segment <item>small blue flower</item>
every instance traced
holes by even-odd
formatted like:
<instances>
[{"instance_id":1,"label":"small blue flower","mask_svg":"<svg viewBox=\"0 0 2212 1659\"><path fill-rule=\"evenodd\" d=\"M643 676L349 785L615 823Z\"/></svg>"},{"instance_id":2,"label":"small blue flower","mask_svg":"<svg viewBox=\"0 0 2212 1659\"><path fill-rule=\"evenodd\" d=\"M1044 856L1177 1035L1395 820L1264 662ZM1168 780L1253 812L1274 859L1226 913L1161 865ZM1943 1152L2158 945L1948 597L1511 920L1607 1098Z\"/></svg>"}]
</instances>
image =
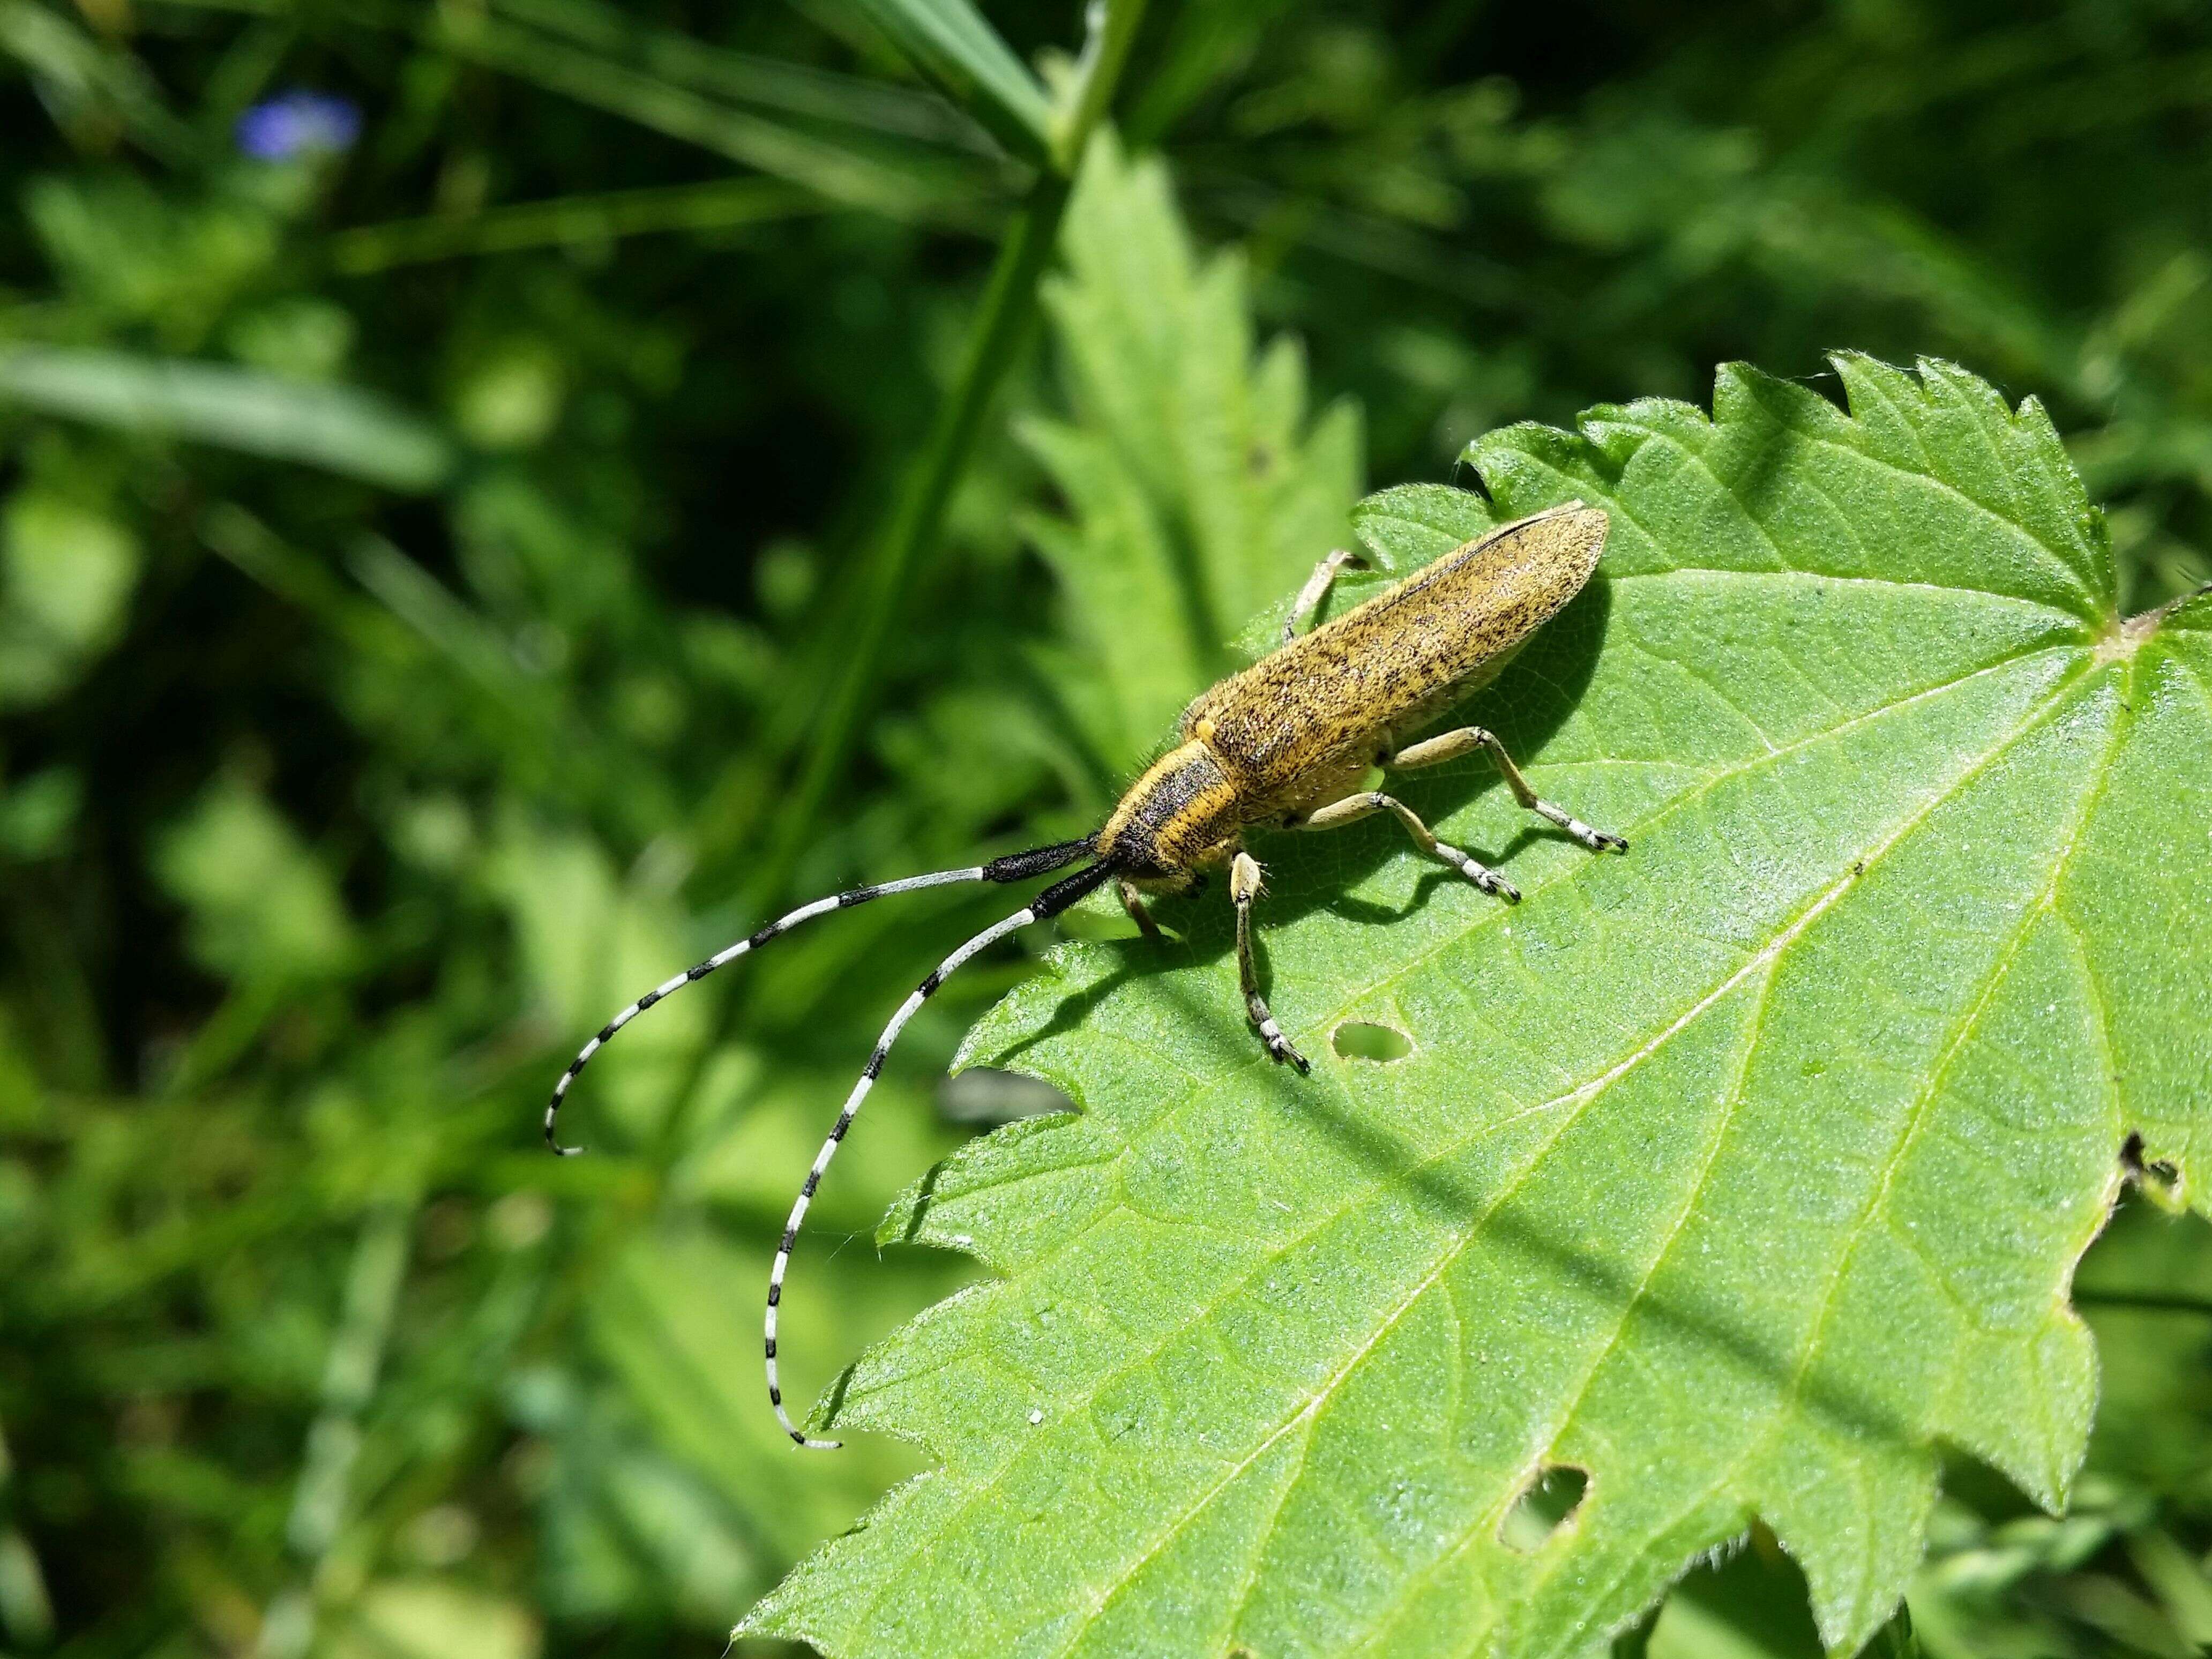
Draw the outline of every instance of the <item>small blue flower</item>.
<instances>
[{"instance_id":1,"label":"small blue flower","mask_svg":"<svg viewBox=\"0 0 2212 1659\"><path fill-rule=\"evenodd\" d=\"M352 102L332 94L295 89L264 100L240 115L235 128L235 142L241 153L264 161L282 161L307 155L343 152L356 142L361 128L361 112Z\"/></svg>"}]
</instances>

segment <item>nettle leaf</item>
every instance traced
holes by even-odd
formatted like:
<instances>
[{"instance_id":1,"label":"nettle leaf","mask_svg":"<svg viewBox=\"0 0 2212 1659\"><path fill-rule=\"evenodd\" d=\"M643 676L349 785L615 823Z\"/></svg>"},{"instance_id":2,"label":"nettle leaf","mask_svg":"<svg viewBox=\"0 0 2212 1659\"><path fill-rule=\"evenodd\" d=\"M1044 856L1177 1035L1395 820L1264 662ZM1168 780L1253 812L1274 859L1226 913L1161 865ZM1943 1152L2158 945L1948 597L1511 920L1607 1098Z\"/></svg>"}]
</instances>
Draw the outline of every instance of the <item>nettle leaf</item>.
<instances>
[{"instance_id":1,"label":"nettle leaf","mask_svg":"<svg viewBox=\"0 0 2212 1659\"><path fill-rule=\"evenodd\" d=\"M1067 270L1045 289L1073 421L1030 421L1022 433L1067 506L1068 517L1032 515L1024 525L1067 595L1066 670L1046 669L1103 771L1121 773L1158 744L1192 694L1241 664L1224 642L1245 617L1294 590L1341 533L1344 513L1358 492L1363 441L1356 406L1343 402L1310 419L1304 357L1295 341L1281 337L1255 353L1244 262L1232 252L1202 261L1194 253L1159 161L1126 161L1109 133L1092 142L1062 238Z\"/></svg>"},{"instance_id":2,"label":"nettle leaf","mask_svg":"<svg viewBox=\"0 0 2212 1659\"><path fill-rule=\"evenodd\" d=\"M976 1030L968 1057L1036 1072L1084 1108L977 1141L913 1192L886 1231L974 1252L1000 1274L920 1319L858 1366L835 1417L919 1440L942 1462L787 1579L746 1628L808 1638L829 1655L1579 1655L1597 1650L1701 1553L1765 1522L1805 1571L1825 1640L1849 1650L1882 1623L1917 1560L1945 1445L1985 1460L2047 1507L2063 1504L2093 1416L2096 1362L2068 1279L2118 1191L2128 1138L2201 1205L2212 1116L2212 597L2119 623L2106 538L2044 413L1938 362L1917 374L1840 357L1850 416L1807 389L1735 368L1719 375L1713 416L1662 401L1595 410L1576 434L1520 426L1478 441L1470 455L1504 519L1578 495L1612 514L1600 576L1467 712L1499 730L1544 793L1632 840L1629 857L1593 859L1522 814L1482 766L1406 776L1402 793L1457 842L1501 860L1528 898L1509 909L1414 854L1385 820L1333 836L1255 837L1271 872L1262 935L1275 1010L1316 1065L1309 1079L1270 1065L1244 1025L1219 892L1173 913L1187 945L1071 944ZM1414 562L1465 535L1467 500L1398 490L1370 506L1368 541ZM1341 1056L1331 1036L1352 1021L1402 1032L1410 1051L1389 1063Z\"/></svg>"}]
</instances>

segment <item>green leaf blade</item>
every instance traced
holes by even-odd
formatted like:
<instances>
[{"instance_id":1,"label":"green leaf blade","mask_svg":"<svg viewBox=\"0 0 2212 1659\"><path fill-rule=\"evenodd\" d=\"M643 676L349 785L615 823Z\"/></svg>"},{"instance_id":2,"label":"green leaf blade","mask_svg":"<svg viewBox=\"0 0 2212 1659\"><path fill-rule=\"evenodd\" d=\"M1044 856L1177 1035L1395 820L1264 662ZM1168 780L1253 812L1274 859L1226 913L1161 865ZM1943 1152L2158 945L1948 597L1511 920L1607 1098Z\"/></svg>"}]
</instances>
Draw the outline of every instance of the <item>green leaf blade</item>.
<instances>
[{"instance_id":1,"label":"green leaf blade","mask_svg":"<svg viewBox=\"0 0 2212 1659\"><path fill-rule=\"evenodd\" d=\"M1051 162L1050 108L1042 86L983 16L964 0L860 0L860 9L878 25L923 78L969 112L1019 158L1042 166Z\"/></svg>"},{"instance_id":2,"label":"green leaf blade","mask_svg":"<svg viewBox=\"0 0 2212 1659\"><path fill-rule=\"evenodd\" d=\"M1882 1625L1919 1558L1942 1443L1971 1450L2047 1505L2060 1503L2088 1435L2095 1358L2066 1286L2115 1193L2127 1133L2188 1175L2200 1145L2212 868L2203 620L2192 606L2120 629L2100 523L2044 437L2048 423L1942 365L1912 377L1845 359L1851 416L1745 370L1723 374L1712 421L1676 404L1597 410L1583 437L1513 428L1472 451L1501 519L1577 495L1613 515L1601 576L1466 713L1499 731L1541 792L1632 840L1627 859L1595 859L1529 824L1480 766L1407 775L1401 791L1448 838L1504 866L1527 902L1500 907L1413 854L1389 824L1253 842L1271 874L1261 934L1273 1005L1316 1067L1303 1080L1271 1066L1243 1024L1224 904L1172 906L1182 945L1072 945L976 1028L964 1055L1038 1073L1071 1093L1084 1114L964 1149L893 1216L899 1236L975 1252L1004 1276L942 1306L860 1364L836 1417L918 1438L945 1462L877 1522L803 1566L748 1624L841 1653L1589 1654L1634 1620L1697 1555L1765 1520L1805 1571L1824 1639L1847 1648ZM1364 508L1369 544L1412 563L1464 539L1480 504L1399 490ZM1518 1493L1557 1464L1589 1475L1581 1504L1533 1550L1501 1535ZM1351 1019L1404 1032L1412 1052L1388 1065L1338 1056L1329 1034Z\"/></svg>"},{"instance_id":3,"label":"green leaf blade","mask_svg":"<svg viewBox=\"0 0 2212 1659\"><path fill-rule=\"evenodd\" d=\"M166 434L271 459L301 462L404 493L434 489L450 472L456 459L451 444L438 429L368 392L191 361L148 357L108 350L25 346L0 354L0 402L124 430Z\"/></svg>"},{"instance_id":4,"label":"green leaf blade","mask_svg":"<svg viewBox=\"0 0 2212 1659\"><path fill-rule=\"evenodd\" d=\"M2210 1145L2202 1112L2205 1079L2212 1074L2212 982L2203 971L2204 919L2212 915L2212 594L2200 593L2166 611L2154 634L2137 642L2124 629L2106 641L2130 714L2130 729L2075 848L2057 903L2102 993L2099 1012L2116 1088L2128 1121L2144 1136L2143 1158L2171 1168L2179 1197L2202 1210Z\"/></svg>"},{"instance_id":5,"label":"green leaf blade","mask_svg":"<svg viewBox=\"0 0 2212 1659\"><path fill-rule=\"evenodd\" d=\"M1091 143L1063 235L1066 271L1045 285L1073 420L1030 422L1023 434L1068 509L1067 520L1035 519L1029 533L1061 583L1080 669L1055 685L1068 704L1108 705L1113 715L1083 720L1102 773L1122 774L1159 743L1191 695L1237 664L1229 637L1245 617L1292 592L1340 534L1345 509L1358 491L1364 443L1356 411L1346 404L1310 414L1303 358L1292 342L1278 339L1255 354L1243 264L1231 255L1200 261L1175 209L1168 173L1158 159L1127 159L1109 131Z\"/></svg>"}]
</instances>

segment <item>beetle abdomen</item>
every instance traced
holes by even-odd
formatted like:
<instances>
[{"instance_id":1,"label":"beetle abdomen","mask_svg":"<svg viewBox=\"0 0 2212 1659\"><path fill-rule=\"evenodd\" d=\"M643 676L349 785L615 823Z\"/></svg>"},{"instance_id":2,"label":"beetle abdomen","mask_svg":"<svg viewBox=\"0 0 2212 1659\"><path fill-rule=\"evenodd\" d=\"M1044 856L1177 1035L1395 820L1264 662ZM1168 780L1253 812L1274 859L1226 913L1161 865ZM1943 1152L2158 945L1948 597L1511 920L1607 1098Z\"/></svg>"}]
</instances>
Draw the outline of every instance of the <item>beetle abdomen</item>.
<instances>
[{"instance_id":1,"label":"beetle abdomen","mask_svg":"<svg viewBox=\"0 0 2212 1659\"><path fill-rule=\"evenodd\" d=\"M1407 580L1283 647L1200 696L1184 713L1182 734L1206 742L1244 795L1259 799L1293 790L1302 776L1449 702L1566 604L1594 572L1607 534L1607 514L1577 503L1504 526L1445 556Z\"/></svg>"}]
</instances>

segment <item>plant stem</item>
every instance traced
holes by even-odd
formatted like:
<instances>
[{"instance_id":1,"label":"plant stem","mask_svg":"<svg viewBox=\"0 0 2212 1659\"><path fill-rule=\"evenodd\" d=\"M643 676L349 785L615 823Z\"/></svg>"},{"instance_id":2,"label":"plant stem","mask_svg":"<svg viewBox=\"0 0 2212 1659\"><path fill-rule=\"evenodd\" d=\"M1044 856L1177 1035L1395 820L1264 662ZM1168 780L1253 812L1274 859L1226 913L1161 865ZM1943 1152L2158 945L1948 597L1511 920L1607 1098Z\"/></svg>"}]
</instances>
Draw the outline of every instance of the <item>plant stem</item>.
<instances>
[{"instance_id":1,"label":"plant stem","mask_svg":"<svg viewBox=\"0 0 2212 1659\"><path fill-rule=\"evenodd\" d=\"M1053 143L1055 160L1062 173L1073 178L1089 138L1109 107L1143 15L1144 0L1127 0L1117 5L1105 0L1093 0L1086 13L1087 37L1063 120L1057 124Z\"/></svg>"},{"instance_id":2,"label":"plant stem","mask_svg":"<svg viewBox=\"0 0 2212 1659\"><path fill-rule=\"evenodd\" d=\"M1093 9L1092 32L1054 147L1058 170L1041 174L1007 227L951 392L939 410L920 460L857 585L860 594L853 630L838 648L842 667L804 745L804 767L781 808L775 839L760 868L757 892L767 902L786 888L832 785L840 775L881 677L884 653L896 621L907 610L918 570L939 537L947 501L970 461L985 414L1037 310L1038 286L1056 248L1059 230L1088 139L1106 112L1143 10L1143 0L1123 0Z\"/></svg>"},{"instance_id":3,"label":"plant stem","mask_svg":"<svg viewBox=\"0 0 2212 1659\"><path fill-rule=\"evenodd\" d=\"M371 1401L391 1334L393 1315L406 1267L417 1201L411 1196L380 1201L363 1220L349 1272L343 1312L326 1358L320 1411L312 1425L285 1530L286 1540L301 1564L302 1577L274 1597L264 1617L257 1659L298 1659L313 1647L316 1624L315 1579L349 1513L352 1470L362 1444L361 1420Z\"/></svg>"},{"instance_id":4,"label":"plant stem","mask_svg":"<svg viewBox=\"0 0 2212 1659\"><path fill-rule=\"evenodd\" d=\"M2077 1307L2105 1307L2212 1316L2212 1298L2183 1293L2087 1290L2077 1287L2070 1298Z\"/></svg>"},{"instance_id":5,"label":"plant stem","mask_svg":"<svg viewBox=\"0 0 2212 1659\"><path fill-rule=\"evenodd\" d=\"M953 387L938 412L923 453L858 584L860 592L852 630L837 650L842 669L803 747L803 769L782 809L776 836L759 876L763 897L774 897L787 883L879 680L884 652L896 622L907 609L918 567L939 536L947 501L971 457L984 415L1036 310L1037 286L1054 251L1072 185L1066 178L1042 174L1007 228Z\"/></svg>"},{"instance_id":6,"label":"plant stem","mask_svg":"<svg viewBox=\"0 0 2212 1659\"><path fill-rule=\"evenodd\" d=\"M396 266L546 246L589 245L633 236L669 232L713 232L825 211L833 204L814 193L781 179L745 177L504 205L465 218L431 216L356 227L331 234L322 252L326 268L343 277L372 275Z\"/></svg>"}]
</instances>

